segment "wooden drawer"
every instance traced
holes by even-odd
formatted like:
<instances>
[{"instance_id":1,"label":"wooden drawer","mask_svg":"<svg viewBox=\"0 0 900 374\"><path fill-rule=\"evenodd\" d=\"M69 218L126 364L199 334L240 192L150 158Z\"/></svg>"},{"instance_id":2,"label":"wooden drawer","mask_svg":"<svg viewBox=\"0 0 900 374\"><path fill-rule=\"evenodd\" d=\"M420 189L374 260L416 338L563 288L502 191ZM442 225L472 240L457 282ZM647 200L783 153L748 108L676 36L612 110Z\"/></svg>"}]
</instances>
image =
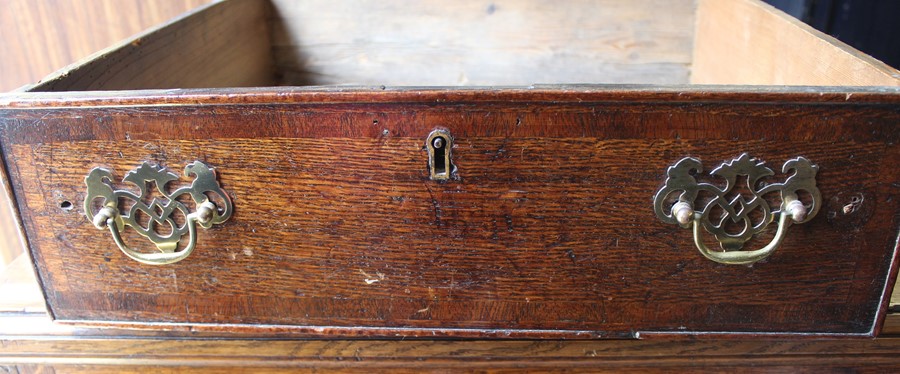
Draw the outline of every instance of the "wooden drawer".
<instances>
[{"instance_id":1,"label":"wooden drawer","mask_svg":"<svg viewBox=\"0 0 900 374\"><path fill-rule=\"evenodd\" d=\"M0 136L7 176L51 314L58 321L101 326L271 333L305 336L588 338L723 334L806 336L872 336L881 328L896 271L898 185L900 94L898 72L788 19L769 7L752 1L590 2L561 7L536 2L370 4L234 0L216 3L72 67L27 90L2 96ZM154 245L111 215L91 224L101 208L85 181L101 181L93 168L108 169L112 188L139 190L122 179L153 176L168 194L203 178L214 167L222 195L208 194L226 219L182 238L197 238L196 249L180 261L163 265L140 264L118 249L105 218L142 259ZM654 210L656 193L676 184L677 171L666 170L688 156L704 166L689 178L724 188L730 165L716 178L707 174L723 162L742 166L763 178L745 191L722 191L735 210L769 209L772 222L743 246L746 253L780 239L771 254L751 265L721 264L700 254L691 232L668 219L676 195L661 194L662 219ZM792 195L751 193L794 183L803 172L815 174L815 185L803 184L799 198L813 218L779 224ZM145 192L142 224L172 204L157 191L157 206ZM698 212L716 197L705 187L693 207ZM172 218L179 227L203 219L183 213ZM794 47L781 59L772 54L786 38ZM443 130L447 159L430 137ZM181 179L174 183L150 165L161 165ZM200 201L180 196L188 211L200 210ZM134 201L112 201L122 217ZM703 229L699 243L718 248ZM746 83L739 86L686 85L690 83ZM654 83L650 85L611 86L597 83ZM705 256L727 256L715 248Z\"/></svg>"}]
</instances>

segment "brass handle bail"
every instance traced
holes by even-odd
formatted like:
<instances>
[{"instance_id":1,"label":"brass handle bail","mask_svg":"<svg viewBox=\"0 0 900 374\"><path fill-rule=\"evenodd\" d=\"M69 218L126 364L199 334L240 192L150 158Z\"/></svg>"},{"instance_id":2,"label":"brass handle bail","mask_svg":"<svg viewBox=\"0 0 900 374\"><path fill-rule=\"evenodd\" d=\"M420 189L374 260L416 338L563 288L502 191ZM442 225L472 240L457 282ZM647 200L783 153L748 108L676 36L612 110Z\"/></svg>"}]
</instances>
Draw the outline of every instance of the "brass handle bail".
<instances>
[{"instance_id":1,"label":"brass handle bail","mask_svg":"<svg viewBox=\"0 0 900 374\"><path fill-rule=\"evenodd\" d=\"M178 175L167 171L162 167L146 163L126 174L122 181L138 186L140 193L136 194L129 190L113 188L111 170L99 167L92 169L85 180L88 190L84 205L85 214L98 229L109 229L115 243L125 255L139 262L154 265L171 264L182 260L192 253L196 245L197 238L196 225L207 228L227 220L231 216L233 207L230 198L218 183L214 169L196 161L185 167L185 176L195 176L190 186L181 187L169 192L165 185L180 178ZM127 226L133 228L137 233L147 238L156 245L159 253L150 253L134 250L125 243L121 235ZM164 198L154 198L149 204L144 201L152 193L151 184ZM132 201L130 208L123 212L118 207L121 200ZM197 210L191 213L183 201L194 201ZM151 218L146 224L137 221L138 212ZM185 223L179 224L174 218L177 212L185 217ZM179 251L179 243L184 235L188 235L187 244ZM167 226L171 232L167 235L158 233L160 226ZM211 200L211 196L217 197L221 207ZM94 212L97 202L101 207Z\"/></svg>"},{"instance_id":2,"label":"brass handle bail","mask_svg":"<svg viewBox=\"0 0 900 374\"><path fill-rule=\"evenodd\" d=\"M780 245L790 224L798 224L806 222L813 218L819 210L821 198L815 179L818 167L802 156L785 162L782 173L794 172L783 183L765 183L764 178L773 176L774 172L761 162L745 153L738 157L719 166L709 173L725 180L725 186L697 181L703 166L698 159L686 157L668 168L665 185L654 196L654 209L657 216L662 222L677 224L683 228L692 228L695 245L704 257L719 263L748 265L769 257ZM742 250L744 244L777 219L778 223L777 230L772 241L761 249L748 251ZM781 204L778 210L773 211L763 196L771 193L781 193ZM717 238L722 250L713 250L707 247L702 237L704 230ZM802 193L808 194L811 201L807 205L798 197ZM673 196L677 196L676 202L666 209ZM729 225L737 225L741 230L729 230ZM707 196L706 201L701 201L701 195ZM713 211L722 212L715 217Z\"/></svg>"}]
</instances>

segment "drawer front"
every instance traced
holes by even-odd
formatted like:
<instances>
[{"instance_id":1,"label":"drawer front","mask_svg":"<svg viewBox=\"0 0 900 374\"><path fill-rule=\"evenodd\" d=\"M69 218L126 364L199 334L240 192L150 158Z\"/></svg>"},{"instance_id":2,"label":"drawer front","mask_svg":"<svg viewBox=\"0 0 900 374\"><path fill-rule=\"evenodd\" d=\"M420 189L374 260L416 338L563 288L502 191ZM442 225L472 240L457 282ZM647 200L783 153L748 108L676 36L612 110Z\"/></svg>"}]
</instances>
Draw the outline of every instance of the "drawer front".
<instances>
[{"instance_id":1,"label":"drawer front","mask_svg":"<svg viewBox=\"0 0 900 374\"><path fill-rule=\"evenodd\" d=\"M537 337L630 337L657 334L737 333L871 334L881 316L897 242L898 222L898 104L878 102L825 103L802 97L784 103L759 94L756 102L697 97L679 100L644 95L638 99L606 94L495 94L489 98L428 91L379 94L376 100L319 100L320 94L294 94L274 104L230 102L202 105L188 98L163 105L140 104L3 110L2 144L8 172L50 310L57 320L153 327L240 330L277 329L311 335ZM782 181L781 164L800 155L816 163L822 210L806 224L792 225L774 254L751 266L719 264L701 256L689 231L656 218L653 196L665 184L667 168L688 155L703 161L705 172L745 152L766 163ZM214 168L235 209L229 220L198 233L196 251L180 262L159 266L141 264L120 253L108 231L98 230L79 209L86 195L85 177L94 166L113 170L118 186L125 173L147 160L178 173L196 159ZM426 138L437 127L450 131L455 176L445 181L430 179ZM138 248L153 244L126 228L122 240ZM775 223L745 248L763 247L775 232Z\"/></svg>"}]
</instances>

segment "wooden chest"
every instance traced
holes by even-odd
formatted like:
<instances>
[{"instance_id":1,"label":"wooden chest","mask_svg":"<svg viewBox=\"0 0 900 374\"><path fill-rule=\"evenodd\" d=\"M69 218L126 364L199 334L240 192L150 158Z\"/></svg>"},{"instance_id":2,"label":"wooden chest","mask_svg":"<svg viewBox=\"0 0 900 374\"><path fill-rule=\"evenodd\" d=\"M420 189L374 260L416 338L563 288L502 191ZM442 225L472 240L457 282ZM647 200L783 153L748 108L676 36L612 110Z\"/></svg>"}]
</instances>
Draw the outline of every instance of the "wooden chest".
<instances>
[{"instance_id":1,"label":"wooden chest","mask_svg":"<svg viewBox=\"0 0 900 374\"><path fill-rule=\"evenodd\" d=\"M544 338L621 338L686 335L873 336L880 330L897 267L898 216L900 88L900 73L755 1L592 1L560 5L537 1L441 2L274 1L232 0L213 4L62 71L31 87L0 97L0 138L6 175L51 314L58 321L99 326L265 333L293 336Z\"/></svg>"}]
</instances>

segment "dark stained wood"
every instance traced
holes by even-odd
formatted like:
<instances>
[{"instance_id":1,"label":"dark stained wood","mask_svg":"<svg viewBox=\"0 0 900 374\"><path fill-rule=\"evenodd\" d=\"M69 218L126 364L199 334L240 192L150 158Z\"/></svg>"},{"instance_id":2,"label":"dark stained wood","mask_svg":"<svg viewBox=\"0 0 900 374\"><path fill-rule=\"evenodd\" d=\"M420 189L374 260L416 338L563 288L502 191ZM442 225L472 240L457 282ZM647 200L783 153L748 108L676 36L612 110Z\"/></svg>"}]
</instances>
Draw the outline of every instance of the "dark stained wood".
<instances>
[{"instance_id":1,"label":"dark stained wood","mask_svg":"<svg viewBox=\"0 0 900 374\"><path fill-rule=\"evenodd\" d=\"M872 335L887 306L898 228L896 123L900 118L900 94L895 90L810 92L806 91L642 90L559 87L528 90L308 90L288 89L195 91L114 98L98 94L67 100L67 108L56 107L51 95L13 99L1 113L0 142L52 314L57 320L105 325L180 330L265 332L303 335L527 337L648 337L708 333ZM864 219L828 219L841 208L830 204L812 222L791 227L784 245L769 259L752 267L718 265L699 256L687 231L657 221L650 200L663 181L665 168L685 155L700 157L708 169L743 152L759 157L776 170L785 160L802 154L822 167L817 181L826 201L840 193L861 192L874 196L872 214ZM60 210L62 200L81 205L86 171L95 166L113 167L120 177L143 160L159 162L177 171L196 158L218 168L221 182L235 200L235 215L228 223L201 233L197 251L183 262L158 268L139 264L119 253L107 232L95 230L79 210ZM422 141L437 126L448 128L455 137L454 160L459 168L459 179L441 183L428 180ZM143 243L138 237L125 236L129 243Z\"/></svg>"}]
</instances>

